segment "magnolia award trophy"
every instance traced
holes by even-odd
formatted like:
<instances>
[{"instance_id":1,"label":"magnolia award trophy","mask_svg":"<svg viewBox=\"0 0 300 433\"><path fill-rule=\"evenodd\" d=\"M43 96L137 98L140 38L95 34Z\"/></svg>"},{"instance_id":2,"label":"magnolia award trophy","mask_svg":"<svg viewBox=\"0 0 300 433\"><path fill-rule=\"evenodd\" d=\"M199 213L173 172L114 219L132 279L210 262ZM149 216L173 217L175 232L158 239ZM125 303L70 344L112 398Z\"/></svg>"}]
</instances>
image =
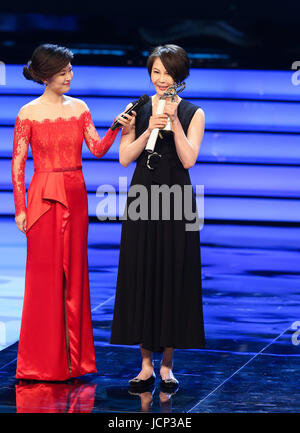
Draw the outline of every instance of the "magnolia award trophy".
<instances>
[{"instance_id":1,"label":"magnolia award trophy","mask_svg":"<svg viewBox=\"0 0 300 433\"><path fill-rule=\"evenodd\" d=\"M159 100L156 114L163 114L164 109L166 101L167 98L171 98L172 103L173 102L175 101L175 97L177 94L185 89L185 83L183 82L181 83L176 83L168 88L165 93L161 96ZM159 132L159 128L156 128L152 130L146 146L145 148L150 154L149 156L153 154L155 154L160 155L155 152L154 151L155 146ZM171 125L169 119L168 123L164 129L165 130L171 130ZM149 168L153 168L151 167L149 166Z\"/></svg>"}]
</instances>

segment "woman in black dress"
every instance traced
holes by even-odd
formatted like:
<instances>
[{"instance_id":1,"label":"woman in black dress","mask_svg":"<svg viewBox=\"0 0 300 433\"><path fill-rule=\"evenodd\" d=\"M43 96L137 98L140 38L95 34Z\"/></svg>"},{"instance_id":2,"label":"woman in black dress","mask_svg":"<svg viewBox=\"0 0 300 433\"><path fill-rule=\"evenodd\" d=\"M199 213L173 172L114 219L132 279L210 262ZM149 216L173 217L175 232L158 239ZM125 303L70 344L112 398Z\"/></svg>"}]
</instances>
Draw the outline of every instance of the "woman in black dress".
<instances>
[{"instance_id":1,"label":"woman in black dress","mask_svg":"<svg viewBox=\"0 0 300 433\"><path fill-rule=\"evenodd\" d=\"M176 45L166 45L155 48L148 59L147 66L156 94L143 106L139 110L129 126L123 130L119 153L120 163L126 167L133 161L137 162L128 194L125 212L123 219L116 296L110 344L140 345L142 360L142 368L139 375L129 381L131 386L136 387L155 382L152 358L153 352L163 352L160 368L161 384L173 389L179 383L172 373L174 348L204 348L204 331L202 305L201 266L199 224L196 230L186 228L191 221L190 216L197 213L195 196L188 171L196 162L204 132L204 114L202 109L176 95L175 100L167 99L163 114L156 114L159 99L171 85L183 82L189 74L189 61L185 51ZM152 130L156 128L160 129L155 148L155 154L149 157L149 152L145 149ZM164 196L154 202L153 189L162 187L175 192ZM167 206L170 212L168 216L163 216ZM181 192L181 203L178 208L178 198ZM140 189L140 195L132 192ZM145 202L145 191L149 193ZM191 209L186 209L189 202ZM182 211L179 219L178 210ZM187 196L190 192L191 201Z\"/></svg>"}]
</instances>

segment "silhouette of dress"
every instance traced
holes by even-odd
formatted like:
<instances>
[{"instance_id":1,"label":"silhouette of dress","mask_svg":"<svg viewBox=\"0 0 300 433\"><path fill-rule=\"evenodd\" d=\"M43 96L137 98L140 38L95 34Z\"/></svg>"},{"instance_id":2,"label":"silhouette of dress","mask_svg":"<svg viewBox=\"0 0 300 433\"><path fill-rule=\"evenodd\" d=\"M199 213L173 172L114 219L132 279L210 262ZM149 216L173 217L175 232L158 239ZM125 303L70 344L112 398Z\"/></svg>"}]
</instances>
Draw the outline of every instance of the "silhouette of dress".
<instances>
[{"instance_id":1,"label":"silhouette of dress","mask_svg":"<svg viewBox=\"0 0 300 433\"><path fill-rule=\"evenodd\" d=\"M187 230L187 225L192 221L189 217L196 213L196 201L188 170L184 168L177 154L173 132L161 130L156 143L155 150L160 156L154 154L149 160L149 153L145 150L139 155L130 187L143 185L148 193L148 219L131 219L130 208L136 198L128 195L122 227L117 284L110 344L131 345L141 344L143 348L155 352L161 352L164 347L183 348L203 348L205 343L202 304L201 264L199 224L196 230ZM163 214L166 203L162 200L156 219L150 217L152 201L151 189L167 185L170 189L177 185L182 195L181 208L181 219L176 219L173 194L170 194L170 219L164 218ZM198 107L182 98L178 106L178 117L186 135L191 120ZM137 113L135 126L137 139L147 128L152 111L151 98ZM185 214L184 198L190 193L191 199L190 214Z\"/></svg>"},{"instance_id":2,"label":"silhouette of dress","mask_svg":"<svg viewBox=\"0 0 300 433\"><path fill-rule=\"evenodd\" d=\"M89 109L79 115L67 118L45 119L40 121L17 117L15 125L12 164L12 176L16 216L22 211L27 212L27 227L26 231L27 249L25 288L18 353L16 378L56 381L64 380L96 371L96 366L91 317L90 304L87 250L88 220L87 193L82 171L81 158L83 138L92 153L99 158L105 154L112 144L118 132L109 130L105 137L101 140L93 123ZM31 147L34 166L34 173L29 186L27 196L27 209L25 198L24 173L29 143Z\"/></svg>"}]
</instances>

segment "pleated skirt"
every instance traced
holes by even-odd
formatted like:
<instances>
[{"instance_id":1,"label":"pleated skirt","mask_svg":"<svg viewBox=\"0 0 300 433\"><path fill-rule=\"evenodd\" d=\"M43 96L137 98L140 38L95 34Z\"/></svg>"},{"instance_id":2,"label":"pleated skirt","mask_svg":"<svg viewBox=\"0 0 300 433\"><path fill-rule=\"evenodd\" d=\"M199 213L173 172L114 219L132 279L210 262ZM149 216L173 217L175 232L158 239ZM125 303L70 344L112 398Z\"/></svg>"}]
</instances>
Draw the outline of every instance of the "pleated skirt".
<instances>
[{"instance_id":1,"label":"pleated skirt","mask_svg":"<svg viewBox=\"0 0 300 433\"><path fill-rule=\"evenodd\" d=\"M200 234L199 230L187 231L186 226L187 221L184 217L178 221L171 212L169 221L162 218L162 209L166 204L162 202L158 219L141 219L133 220L128 216L122 223L122 227L117 284L110 343L122 345L133 345L140 344L145 349L155 352L161 352L166 347L182 349L195 348L203 348L205 344L202 297ZM130 187L137 185L144 185L148 192L148 209L151 209L151 187L154 183L152 172L147 169L144 162L139 162L136 167ZM171 161L169 186L178 185L181 189L183 198L185 193L184 185L192 185L187 171ZM128 197L126 206L125 215L129 210L133 199ZM196 209L195 193L192 189L192 207ZM166 169L161 170L162 180Z\"/></svg>"}]
</instances>

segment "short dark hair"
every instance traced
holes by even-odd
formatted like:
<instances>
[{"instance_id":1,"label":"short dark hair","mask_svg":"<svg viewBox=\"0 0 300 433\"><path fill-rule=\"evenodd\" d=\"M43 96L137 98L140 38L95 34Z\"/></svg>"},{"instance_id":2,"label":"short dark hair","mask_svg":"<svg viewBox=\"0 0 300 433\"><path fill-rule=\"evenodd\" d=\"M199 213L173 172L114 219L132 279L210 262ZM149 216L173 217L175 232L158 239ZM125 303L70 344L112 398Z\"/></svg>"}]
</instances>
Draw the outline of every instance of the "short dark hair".
<instances>
[{"instance_id":1,"label":"short dark hair","mask_svg":"<svg viewBox=\"0 0 300 433\"><path fill-rule=\"evenodd\" d=\"M155 58L160 58L160 59L168 73L169 73L176 83L180 83L189 76L190 62L188 56L184 49L176 45L170 44L165 45L154 48L147 60L147 66L150 77Z\"/></svg>"},{"instance_id":2,"label":"short dark hair","mask_svg":"<svg viewBox=\"0 0 300 433\"><path fill-rule=\"evenodd\" d=\"M43 84L43 80L49 79L49 78L57 73L62 69L68 65L74 56L71 50L65 47L60 46L52 44L44 44L37 47L34 51L31 58L27 64L27 65L23 67L23 74L26 79L35 81L40 84Z\"/></svg>"}]
</instances>

